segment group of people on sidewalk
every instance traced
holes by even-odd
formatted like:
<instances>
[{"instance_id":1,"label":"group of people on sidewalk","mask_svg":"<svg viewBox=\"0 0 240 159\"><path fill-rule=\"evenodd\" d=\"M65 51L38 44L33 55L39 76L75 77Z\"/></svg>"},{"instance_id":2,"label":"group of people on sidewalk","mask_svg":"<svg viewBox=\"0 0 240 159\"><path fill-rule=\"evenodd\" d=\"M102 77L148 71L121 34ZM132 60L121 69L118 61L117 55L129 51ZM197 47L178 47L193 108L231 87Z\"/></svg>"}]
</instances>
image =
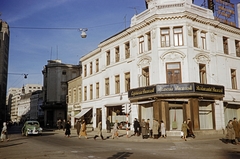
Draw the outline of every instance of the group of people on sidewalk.
<instances>
[{"instance_id":1,"label":"group of people on sidewalk","mask_svg":"<svg viewBox=\"0 0 240 159\"><path fill-rule=\"evenodd\" d=\"M151 124L150 119L149 120L148 118L146 122L145 119L142 119L142 120L140 123L136 117L134 120L133 126L134 128L134 136L138 136L142 135L142 137L143 139L152 138L156 139L160 137L162 137L166 138L166 130L164 122L162 120L160 124L159 123L155 118Z\"/></svg>"},{"instance_id":2,"label":"group of people on sidewalk","mask_svg":"<svg viewBox=\"0 0 240 159\"><path fill-rule=\"evenodd\" d=\"M226 128L226 138L225 143L239 144L240 140L240 119L238 122L237 119L238 118L234 117L233 120L229 120L227 125Z\"/></svg>"}]
</instances>

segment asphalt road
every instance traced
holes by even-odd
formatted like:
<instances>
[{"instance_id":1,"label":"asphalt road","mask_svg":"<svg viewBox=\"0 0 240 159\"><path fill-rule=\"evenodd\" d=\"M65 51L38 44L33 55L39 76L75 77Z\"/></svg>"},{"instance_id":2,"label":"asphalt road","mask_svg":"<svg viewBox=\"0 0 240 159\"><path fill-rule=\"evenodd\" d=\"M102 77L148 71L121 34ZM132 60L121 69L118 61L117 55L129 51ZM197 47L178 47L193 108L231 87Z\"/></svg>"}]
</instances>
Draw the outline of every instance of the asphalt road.
<instances>
[{"instance_id":1,"label":"asphalt road","mask_svg":"<svg viewBox=\"0 0 240 159\"><path fill-rule=\"evenodd\" d=\"M225 144L217 137L202 137L194 139L188 139L188 141L184 141L180 138L168 137L165 139L142 139L138 137L127 138L123 136L118 139L113 139L109 138L103 141L99 138L95 141L93 138L96 132L92 132L88 133L89 139L82 138L78 139L74 129L72 132L72 136L68 138L64 136L64 132L61 130L49 131L45 131L42 136L31 136L25 137L20 134L20 127L14 127L9 130L10 134L10 141L0 143L0 159L240 159L240 145ZM105 133L104 136L111 135Z\"/></svg>"}]
</instances>

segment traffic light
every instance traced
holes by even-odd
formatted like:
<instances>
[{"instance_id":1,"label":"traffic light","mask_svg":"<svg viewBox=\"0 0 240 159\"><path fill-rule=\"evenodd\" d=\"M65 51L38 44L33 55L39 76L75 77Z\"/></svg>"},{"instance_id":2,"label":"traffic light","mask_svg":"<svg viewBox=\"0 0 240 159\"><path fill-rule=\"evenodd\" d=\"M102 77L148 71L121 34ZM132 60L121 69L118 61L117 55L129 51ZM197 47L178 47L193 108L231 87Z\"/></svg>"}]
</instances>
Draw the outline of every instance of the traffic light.
<instances>
[{"instance_id":1,"label":"traffic light","mask_svg":"<svg viewBox=\"0 0 240 159\"><path fill-rule=\"evenodd\" d=\"M208 9L212 10L214 13L214 5L215 5L213 0L208 0Z\"/></svg>"}]
</instances>

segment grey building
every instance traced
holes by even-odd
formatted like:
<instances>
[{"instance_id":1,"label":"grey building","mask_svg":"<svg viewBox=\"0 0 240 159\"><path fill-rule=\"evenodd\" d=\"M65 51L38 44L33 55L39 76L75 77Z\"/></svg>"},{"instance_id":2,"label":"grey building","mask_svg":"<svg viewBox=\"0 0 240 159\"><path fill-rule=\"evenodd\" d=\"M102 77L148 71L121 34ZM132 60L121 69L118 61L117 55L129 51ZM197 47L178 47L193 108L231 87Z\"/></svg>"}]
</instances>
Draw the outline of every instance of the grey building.
<instances>
[{"instance_id":1,"label":"grey building","mask_svg":"<svg viewBox=\"0 0 240 159\"><path fill-rule=\"evenodd\" d=\"M48 64L46 65L45 66L42 72L44 77L43 84L44 82L43 89L43 103L42 108L44 112L44 126L54 127L55 126L58 119L64 120L63 119L67 120L67 110L66 97L68 89L67 87L67 83L68 81L81 75L81 65L78 65L64 64L59 60L48 60Z\"/></svg>"},{"instance_id":2,"label":"grey building","mask_svg":"<svg viewBox=\"0 0 240 159\"><path fill-rule=\"evenodd\" d=\"M8 24L0 19L0 125L4 121L8 120L10 118L7 116L6 99L7 81L8 69L9 51L9 43L10 33Z\"/></svg>"}]
</instances>

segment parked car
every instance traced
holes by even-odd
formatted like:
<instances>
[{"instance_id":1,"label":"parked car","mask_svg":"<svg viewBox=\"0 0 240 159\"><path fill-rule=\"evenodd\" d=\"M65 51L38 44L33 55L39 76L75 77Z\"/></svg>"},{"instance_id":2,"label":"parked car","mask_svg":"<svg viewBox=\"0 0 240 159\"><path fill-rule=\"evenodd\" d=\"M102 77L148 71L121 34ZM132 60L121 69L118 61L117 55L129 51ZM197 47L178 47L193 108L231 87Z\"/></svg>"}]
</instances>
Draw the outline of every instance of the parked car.
<instances>
[{"instance_id":1,"label":"parked car","mask_svg":"<svg viewBox=\"0 0 240 159\"><path fill-rule=\"evenodd\" d=\"M22 135L23 135L27 136L31 134L32 135L42 135L42 127L41 129L40 125L38 121L27 121L23 124L25 125L22 127Z\"/></svg>"}]
</instances>

